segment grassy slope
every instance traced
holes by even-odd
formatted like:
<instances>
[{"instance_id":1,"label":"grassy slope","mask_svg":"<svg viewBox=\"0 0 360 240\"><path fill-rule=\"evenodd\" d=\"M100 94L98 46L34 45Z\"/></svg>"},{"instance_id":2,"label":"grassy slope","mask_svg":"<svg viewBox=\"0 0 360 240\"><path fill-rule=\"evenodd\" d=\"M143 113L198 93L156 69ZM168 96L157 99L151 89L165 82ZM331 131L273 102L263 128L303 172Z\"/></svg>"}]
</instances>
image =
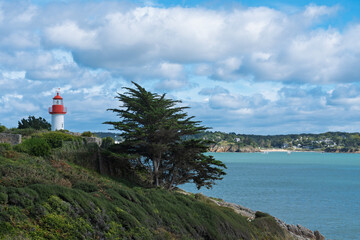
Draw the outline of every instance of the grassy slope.
<instances>
[{"instance_id":1,"label":"grassy slope","mask_svg":"<svg viewBox=\"0 0 360 240\"><path fill-rule=\"evenodd\" d=\"M0 152L0 239L285 239L286 235L270 215L257 218L251 222L227 208L217 206L200 195L187 196L176 192L169 192L159 189L148 189L137 186L120 179L112 179L58 157L36 157L10 150Z\"/></svg>"}]
</instances>

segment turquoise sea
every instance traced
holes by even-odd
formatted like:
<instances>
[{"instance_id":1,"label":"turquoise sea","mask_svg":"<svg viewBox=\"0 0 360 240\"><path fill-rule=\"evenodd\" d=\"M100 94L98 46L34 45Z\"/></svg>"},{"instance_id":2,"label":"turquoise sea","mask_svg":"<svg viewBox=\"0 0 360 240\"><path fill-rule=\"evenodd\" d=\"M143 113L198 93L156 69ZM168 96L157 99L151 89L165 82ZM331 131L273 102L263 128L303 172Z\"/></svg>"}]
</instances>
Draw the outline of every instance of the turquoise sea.
<instances>
[{"instance_id":1,"label":"turquoise sea","mask_svg":"<svg viewBox=\"0 0 360 240\"><path fill-rule=\"evenodd\" d=\"M294 152L290 154L280 152L266 153L208 153L227 164L227 175L210 190L204 189L198 191L192 183L179 186L188 192L200 192L208 196L221 198L226 201L236 203L252 209L266 212L290 224L300 224L312 230L318 230L328 239L349 240L360 239L360 154L321 153L305 152Z\"/></svg>"}]
</instances>

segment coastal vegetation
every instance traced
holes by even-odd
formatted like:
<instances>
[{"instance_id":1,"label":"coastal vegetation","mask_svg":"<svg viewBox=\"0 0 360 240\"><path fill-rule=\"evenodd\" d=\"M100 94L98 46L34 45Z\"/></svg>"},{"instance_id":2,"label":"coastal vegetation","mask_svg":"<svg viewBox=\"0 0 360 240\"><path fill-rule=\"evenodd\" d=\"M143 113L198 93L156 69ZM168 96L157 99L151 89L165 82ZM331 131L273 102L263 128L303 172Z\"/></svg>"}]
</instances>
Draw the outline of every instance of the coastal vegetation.
<instances>
[{"instance_id":1,"label":"coastal vegetation","mask_svg":"<svg viewBox=\"0 0 360 240\"><path fill-rule=\"evenodd\" d=\"M99 147L95 144L85 144L83 138L60 132L50 132L36 131L28 139L38 139L29 141L13 147L9 144L0 144L0 239L7 239L289 239L290 234L280 226L271 215L258 213L254 219L249 221L247 217L241 216L229 208L219 206L208 198L198 194L192 194L186 195L177 191L168 191L161 188L148 188L128 178L124 178L116 173L111 176L100 174L99 161L107 162L107 150ZM35 149L39 146L39 142L46 143L51 151L32 151L27 149Z\"/></svg>"}]
</instances>

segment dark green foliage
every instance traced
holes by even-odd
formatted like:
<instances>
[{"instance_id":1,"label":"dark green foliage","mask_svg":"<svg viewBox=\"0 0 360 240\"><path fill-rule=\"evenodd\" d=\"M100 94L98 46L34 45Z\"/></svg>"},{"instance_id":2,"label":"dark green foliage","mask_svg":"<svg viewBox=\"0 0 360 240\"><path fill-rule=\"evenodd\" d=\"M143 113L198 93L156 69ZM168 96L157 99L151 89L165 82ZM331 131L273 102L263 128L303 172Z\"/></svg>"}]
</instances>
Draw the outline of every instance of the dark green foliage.
<instances>
[{"instance_id":1,"label":"dark green foliage","mask_svg":"<svg viewBox=\"0 0 360 240\"><path fill-rule=\"evenodd\" d=\"M0 124L0 133L5 131L7 128L4 126Z\"/></svg>"},{"instance_id":2,"label":"dark green foliage","mask_svg":"<svg viewBox=\"0 0 360 240\"><path fill-rule=\"evenodd\" d=\"M0 192L0 204L7 204L8 200L8 195L6 193Z\"/></svg>"},{"instance_id":3,"label":"dark green foliage","mask_svg":"<svg viewBox=\"0 0 360 240\"><path fill-rule=\"evenodd\" d=\"M165 97L165 94L161 95L147 91L138 84L134 83L135 88L125 88L127 92L120 94L116 97L123 105L118 109L109 109L117 114L120 118L120 122L104 122L113 126L115 130L121 130L120 136L125 140L120 145L118 153L128 154L129 160L136 168L146 170L150 178L152 178L152 185L158 187L164 187L168 189L172 189L178 185L188 182L194 182L199 189L203 186L209 188L214 184L215 180L220 180L225 173L222 168L227 168L223 163L203 154L208 149L209 141L204 141L200 139L187 140L183 137L201 133L208 128L199 125L200 121L195 121L183 111L188 107L181 107L177 106L181 101L172 100Z\"/></svg>"},{"instance_id":4,"label":"dark green foliage","mask_svg":"<svg viewBox=\"0 0 360 240\"><path fill-rule=\"evenodd\" d=\"M43 118L42 117L36 118L33 116L29 116L28 119L20 119L22 120L18 122L18 129L22 129L31 128L38 130L43 129L50 130L51 128L51 124L49 123Z\"/></svg>"},{"instance_id":5,"label":"dark green foliage","mask_svg":"<svg viewBox=\"0 0 360 240\"><path fill-rule=\"evenodd\" d=\"M82 133L81 136L86 137L92 137L93 135L90 131L86 131Z\"/></svg>"},{"instance_id":6,"label":"dark green foliage","mask_svg":"<svg viewBox=\"0 0 360 240\"><path fill-rule=\"evenodd\" d=\"M51 148L46 140L38 137L32 137L34 138L27 139L22 142L22 143L15 146L14 149L19 152L24 152L34 156L48 156L51 152Z\"/></svg>"},{"instance_id":7,"label":"dark green foliage","mask_svg":"<svg viewBox=\"0 0 360 240\"><path fill-rule=\"evenodd\" d=\"M258 227L260 229L264 229L266 234L266 239L273 240L282 239L286 238L286 234L276 221L271 215L257 211L255 220L253 221L254 225Z\"/></svg>"},{"instance_id":8,"label":"dark green foliage","mask_svg":"<svg viewBox=\"0 0 360 240\"><path fill-rule=\"evenodd\" d=\"M76 188L84 191L85 192L89 192L89 193L98 191L99 189L94 183L84 182L80 181L73 185L73 188Z\"/></svg>"},{"instance_id":9,"label":"dark green foliage","mask_svg":"<svg viewBox=\"0 0 360 240\"><path fill-rule=\"evenodd\" d=\"M258 211L256 211L255 216L257 218L265 217L269 217L270 215L267 213L262 212Z\"/></svg>"}]
</instances>

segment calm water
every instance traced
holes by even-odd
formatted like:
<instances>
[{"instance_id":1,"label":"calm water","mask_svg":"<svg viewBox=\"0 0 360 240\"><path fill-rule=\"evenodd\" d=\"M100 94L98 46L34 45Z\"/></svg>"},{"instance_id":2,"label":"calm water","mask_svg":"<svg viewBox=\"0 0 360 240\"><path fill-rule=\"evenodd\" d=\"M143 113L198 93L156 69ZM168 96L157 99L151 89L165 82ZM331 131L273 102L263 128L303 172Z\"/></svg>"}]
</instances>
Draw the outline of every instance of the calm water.
<instances>
[{"instance_id":1,"label":"calm water","mask_svg":"<svg viewBox=\"0 0 360 240\"><path fill-rule=\"evenodd\" d=\"M237 203L255 210L266 212L281 219L290 224L300 224L312 230L318 230L328 239L360 239L360 154L312 153L271 153L267 154L255 153L211 153L215 158L224 161L228 167L227 175L210 190L204 189L198 191L193 184L179 186L185 190L192 192L200 192L206 195L221 198L229 202Z\"/></svg>"}]
</instances>

